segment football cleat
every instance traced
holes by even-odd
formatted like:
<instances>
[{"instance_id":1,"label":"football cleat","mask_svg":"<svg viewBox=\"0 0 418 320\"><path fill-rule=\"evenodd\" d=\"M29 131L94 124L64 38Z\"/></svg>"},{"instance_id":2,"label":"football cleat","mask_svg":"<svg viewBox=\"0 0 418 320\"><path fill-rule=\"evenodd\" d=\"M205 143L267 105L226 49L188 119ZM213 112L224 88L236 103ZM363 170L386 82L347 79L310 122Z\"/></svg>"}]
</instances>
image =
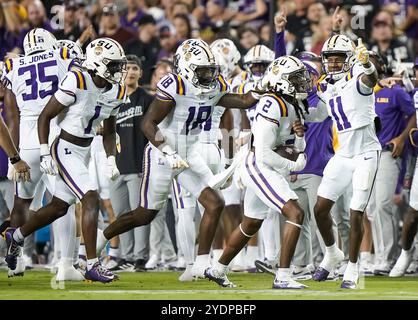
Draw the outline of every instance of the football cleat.
<instances>
[{"instance_id":1,"label":"football cleat","mask_svg":"<svg viewBox=\"0 0 418 320\"><path fill-rule=\"evenodd\" d=\"M213 268L207 268L204 272L204 276L210 280L215 282L222 287L235 288L236 286L234 283L230 282L226 275L220 275L217 271L212 269Z\"/></svg>"},{"instance_id":2,"label":"football cleat","mask_svg":"<svg viewBox=\"0 0 418 320\"><path fill-rule=\"evenodd\" d=\"M273 284L272 288L275 289L302 289L307 287L307 286L296 281L292 279L284 280L280 280L275 278Z\"/></svg>"},{"instance_id":3,"label":"football cleat","mask_svg":"<svg viewBox=\"0 0 418 320\"><path fill-rule=\"evenodd\" d=\"M258 272L264 273L268 273L274 275L275 275L276 272L278 267L277 264L274 264L274 261L272 261L265 259L264 261L258 260L255 261L255 265L256 267Z\"/></svg>"},{"instance_id":4,"label":"football cleat","mask_svg":"<svg viewBox=\"0 0 418 320\"><path fill-rule=\"evenodd\" d=\"M22 254L20 253L16 260L16 268L12 270L12 269L9 268L8 271L8 277L23 276L24 276L25 269L25 265L23 257L22 259Z\"/></svg>"},{"instance_id":5,"label":"football cleat","mask_svg":"<svg viewBox=\"0 0 418 320\"><path fill-rule=\"evenodd\" d=\"M188 266L187 264L185 271L178 277L179 281L184 282L188 282L197 280L197 278L193 276L191 271L193 266L194 265L190 264Z\"/></svg>"},{"instance_id":6,"label":"football cleat","mask_svg":"<svg viewBox=\"0 0 418 320\"><path fill-rule=\"evenodd\" d=\"M323 260L318 268L317 268L312 277L314 281L323 281L327 280L328 274L329 276L330 271L337 267L343 260L344 258L344 254L340 249L336 249L336 253L332 255L326 253Z\"/></svg>"},{"instance_id":7,"label":"football cleat","mask_svg":"<svg viewBox=\"0 0 418 320\"><path fill-rule=\"evenodd\" d=\"M341 284L341 288L346 289L357 289L357 284L353 281L347 280L343 280Z\"/></svg>"},{"instance_id":8,"label":"football cleat","mask_svg":"<svg viewBox=\"0 0 418 320\"><path fill-rule=\"evenodd\" d=\"M96 282L108 283L113 281L118 280L118 276L114 274L101 265L99 262L96 262L91 269L86 271L85 278L87 280L89 280L93 282L98 281Z\"/></svg>"},{"instance_id":9,"label":"football cleat","mask_svg":"<svg viewBox=\"0 0 418 320\"><path fill-rule=\"evenodd\" d=\"M294 268L291 275L292 279L295 280L301 281L302 280L308 280L312 279L312 272L306 266L304 267L294 267Z\"/></svg>"},{"instance_id":10,"label":"football cleat","mask_svg":"<svg viewBox=\"0 0 418 320\"><path fill-rule=\"evenodd\" d=\"M72 266L60 266L58 267L58 271L56 276L56 280L59 281L80 281L84 280L84 277L81 272L71 265Z\"/></svg>"},{"instance_id":11,"label":"football cleat","mask_svg":"<svg viewBox=\"0 0 418 320\"><path fill-rule=\"evenodd\" d=\"M9 269L13 270L16 269L17 259L18 256L21 255L21 250L23 246L23 241L18 243L15 239L14 241L13 235L16 229L9 227L5 232L5 234L7 249L5 260L9 268Z\"/></svg>"},{"instance_id":12,"label":"football cleat","mask_svg":"<svg viewBox=\"0 0 418 320\"><path fill-rule=\"evenodd\" d=\"M327 280L328 276L330 272L325 269L321 267L318 267L315 271L312 277L313 280L318 281L323 281Z\"/></svg>"},{"instance_id":13,"label":"football cleat","mask_svg":"<svg viewBox=\"0 0 418 320\"><path fill-rule=\"evenodd\" d=\"M401 255L396 262L389 274L389 277L402 277L405 273L409 266L411 262L411 256L409 255L405 255L401 254Z\"/></svg>"}]
</instances>

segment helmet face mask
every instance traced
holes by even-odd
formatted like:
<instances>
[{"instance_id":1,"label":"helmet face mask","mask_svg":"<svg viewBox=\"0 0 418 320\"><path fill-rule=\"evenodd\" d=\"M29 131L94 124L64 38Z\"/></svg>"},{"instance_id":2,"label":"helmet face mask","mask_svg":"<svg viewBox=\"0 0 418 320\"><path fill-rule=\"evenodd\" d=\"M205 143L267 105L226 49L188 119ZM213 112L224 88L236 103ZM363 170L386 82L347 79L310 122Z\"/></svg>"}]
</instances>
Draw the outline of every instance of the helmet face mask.
<instances>
[{"instance_id":1,"label":"helmet face mask","mask_svg":"<svg viewBox=\"0 0 418 320\"><path fill-rule=\"evenodd\" d=\"M274 59L274 52L265 46L263 45L256 45L248 50L246 54L243 59L243 65L245 69L249 74L251 81L259 81L263 76L268 66Z\"/></svg>"},{"instance_id":2,"label":"helmet face mask","mask_svg":"<svg viewBox=\"0 0 418 320\"><path fill-rule=\"evenodd\" d=\"M283 56L273 61L268 67L262 81L262 86L265 87L279 95L286 95L301 100L306 99L308 95L308 92L312 90L311 79L308 71L304 64L297 58L290 56Z\"/></svg>"},{"instance_id":3,"label":"helmet face mask","mask_svg":"<svg viewBox=\"0 0 418 320\"><path fill-rule=\"evenodd\" d=\"M346 52L332 51L328 52L324 52L321 54L323 61L323 65L327 74L336 75L343 74L349 71L349 70L351 66L349 62L349 58Z\"/></svg>"},{"instance_id":4,"label":"helmet face mask","mask_svg":"<svg viewBox=\"0 0 418 320\"><path fill-rule=\"evenodd\" d=\"M118 83L123 80L125 79L127 72L127 62L126 58L118 60L110 60L105 58L104 57L103 62L107 67L107 71L111 79L115 79L113 80Z\"/></svg>"},{"instance_id":5,"label":"helmet face mask","mask_svg":"<svg viewBox=\"0 0 418 320\"><path fill-rule=\"evenodd\" d=\"M250 64L249 63L248 67L250 70L253 77L260 78L263 76L267 68L270 63L268 62L258 62Z\"/></svg>"},{"instance_id":6,"label":"helmet face mask","mask_svg":"<svg viewBox=\"0 0 418 320\"><path fill-rule=\"evenodd\" d=\"M212 88L217 85L216 84L217 79L219 75L219 67L215 65L201 66L190 65L191 68L195 73L196 78L199 85L206 88Z\"/></svg>"}]
</instances>

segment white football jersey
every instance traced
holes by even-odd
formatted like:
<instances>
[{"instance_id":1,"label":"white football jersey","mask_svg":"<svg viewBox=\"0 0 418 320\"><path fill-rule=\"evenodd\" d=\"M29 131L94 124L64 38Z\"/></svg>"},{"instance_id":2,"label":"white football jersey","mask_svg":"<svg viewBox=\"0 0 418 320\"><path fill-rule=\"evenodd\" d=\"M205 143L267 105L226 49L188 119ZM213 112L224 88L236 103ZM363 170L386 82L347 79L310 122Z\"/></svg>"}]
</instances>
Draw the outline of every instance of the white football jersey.
<instances>
[{"instance_id":1,"label":"white football jersey","mask_svg":"<svg viewBox=\"0 0 418 320\"><path fill-rule=\"evenodd\" d=\"M338 134L339 143L339 147L336 152L341 155L349 157L369 151L376 150L382 150L376 134L374 125L375 111L375 98L373 90L360 83L360 78L364 70L361 66L355 65L345 77L334 83L327 77L318 83L318 95L326 105L329 116L331 117Z\"/></svg>"},{"instance_id":2,"label":"white football jersey","mask_svg":"<svg viewBox=\"0 0 418 320\"><path fill-rule=\"evenodd\" d=\"M218 106L214 106L212 114L209 120L207 121L211 121L211 129L207 131L203 130L201 131L200 136L199 138L201 142L206 143L218 143L218 140L223 137L222 136L219 131L222 115L224 114L225 108L223 107ZM206 124L201 125L204 127L205 125Z\"/></svg>"},{"instance_id":3,"label":"white football jersey","mask_svg":"<svg viewBox=\"0 0 418 320\"><path fill-rule=\"evenodd\" d=\"M5 64L6 71L5 80L7 88L11 90L16 97L17 104L19 108L21 120L36 120L53 94L57 91L59 82L63 77L71 68L75 57L73 53L65 47L61 49L36 53L32 55L15 58L7 60Z\"/></svg>"},{"instance_id":4,"label":"white football jersey","mask_svg":"<svg viewBox=\"0 0 418 320\"><path fill-rule=\"evenodd\" d=\"M125 84L112 84L111 88L106 91L106 88L101 89L96 87L89 73L86 71L75 70L68 73L59 85L59 89L55 94L55 98L62 104L68 107L58 117L58 124L60 128L75 136L83 138L90 138L95 136L98 128L103 120L116 115L121 105L127 101L127 92Z\"/></svg>"},{"instance_id":5,"label":"white football jersey","mask_svg":"<svg viewBox=\"0 0 418 320\"><path fill-rule=\"evenodd\" d=\"M221 75L218 79L218 84L214 90L208 94L200 95L196 94L197 90L190 82L183 80L181 76L169 73L158 82L156 95L157 99L164 101L174 101L176 105L168 115L158 126L167 141L180 155L184 156L187 149L197 141L202 131L208 132L213 128L212 119L214 108L225 94L229 92L229 85Z\"/></svg>"},{"instance_id":6,"label":"white football jersey","mask_svg":"<svg viewBox=\"0 0 418 320\"><path fill-rule=\"evenodd\" d=\"M294 121L298 119L295 108L284 99L274 94L265 94L259 101L256 106L255 115L251 130L255 139L259 139L258 131L263 129L257 120L261 117L277 125L276 136L276 146L287 144L288 141L294 139L294 135L292 132L291 134Z\"/></svg>"}]
</instances>

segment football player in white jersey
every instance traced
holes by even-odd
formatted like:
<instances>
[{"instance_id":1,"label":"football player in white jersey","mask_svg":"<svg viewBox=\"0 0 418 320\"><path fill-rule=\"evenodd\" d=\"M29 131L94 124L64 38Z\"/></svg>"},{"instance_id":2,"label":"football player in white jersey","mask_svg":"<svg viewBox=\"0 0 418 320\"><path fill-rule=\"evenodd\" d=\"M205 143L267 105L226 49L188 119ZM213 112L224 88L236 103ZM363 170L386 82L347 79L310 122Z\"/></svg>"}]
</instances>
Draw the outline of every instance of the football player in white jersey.
<instances>
[{"instance_id":1,"label":"football player in white jersey","mask_svg":"<svg viewBox=\"0 0 418 320\"><path fill-rule=\"evenodd\" d=\"M295 281L291 278L290 262L293 256L303 220L305 214L296 201L298 197L291 189L285 177L292 171L297 171L303 169L306 163L306 158L303 152L305 148L304 132L301 120L305 118L311 121L324 119L327 110L323 109L309 108L309 114L305 114L307 107L302 102L307 96L310 86L310 78L305 66L300 60L291 56L284 56L275 60L268 68L262 82L275 93L263 95L257 105L254 121L251 130L254 137L250 151L243 161L240 168L240 177L246 189L244 201L244 217L242 222L229 238L223 254L215 266L205 271L205 276L224 287L236 286L228 280L227 275L228 265L239 251L260 228L270 209L283 214L286 219L283 236L279 265L273 285L276 289L300 289L306 286ZM293 137L292 128L295 133L295 149L300 152L295 162L282 157L276 153L275 149Z\"/></svg>"},{"instance_id":2,"label":"football player in white jersey","mask_svg":"<svg viewBox=\"0 0 418 320\"><path fill-rule=\"evenodd\" d=\"M105 238L109 239L132 228L150 223L165 203L170 191L171 180L174 176L183 187L194 195L205 209L200 225L198 254L193 267L195 275L203 276L203 272L209 265L209 253L219 218L224 206L224 202L220 194L208 186L208 181L213 175L210 169L199 154L199 136L202 131L210 131L212 123L210 119L214 106L241 108L246 108L255 103L259 96L252 91L245 95L240 95L228 93L229 88L225 79L220 75L212 52L207 44L203 40L190 39L183 42L176 52L175 59L176 74L169 74L160 80L158 84L156 97L150 106L142 123L142 128L150 143L145 149L143 177L140 193L140 205L137 209L121 216L104 231Z\"/></svg>"},{"instance_id":3,"label":"football player in white jersey","mask_svg":"<svg viewBox=\"0 0 418 320\"><path fill-rule=\"evenodd\" d=\"M52 201L37 212L34 219L29 219L24 225L17 229L11 228L6 231L6 239L8 246L8 263L12 263L16 258L16 252L26 236L66 214L68 207L79 199L82 205L82 230L86 246L87 262L87 270L85 276L87 280L103 282L110 282L118 278L99 263L96 253L96 240L99 205L99 196L89 177L88 165L90 154L90 145L100 123L104 120L103 140L108 158L104 174L113 180L119 173L115 163L116 143L116 115L120 105L126 101L126 88L123 81L126 64L126 59L122 48L119 43L109 38L99 38L88 44L86 52L86 59L82 65L85 70L81 71L76 70L68 73L60 83L59 87L39 117L38 126L42 172L56 176L54 193ZM48 146L49 124L57 115L61 133L52 144L51 151Z\"/></svg>"},{"instance_id":4,"label":"football player in white jersey","mask_svg":"<svg viewBox=\"0 0 418 320\"><path fill-rule=\"evenodd\" d=\"M200 148L199 152L210 169L213 174L217 174L221 169L222 162L227 166L231 165L233 156L233 117L232 110L217 106L214 107L211 117L211 129L207 131L202 131L199 138ZM187 192L187 196L184 196L185 192L175 180L173 187L175 202L178 212L178 239L179 247L182 251L186 262L186 270L179 278L180 281L190 281L194 279L192 275L192 269L194 258L196 235L194 222L195 210L198 205L197 200L194 196ZM216 62L219 65L221 74L226 81L230 78L240 58L239 52L232 41L228 39L218 39L210 47ZM223 233L218 231L214 242L212 250L213 256L219 258L222 247L217 248L215 243L223 243ZM219 141L221 136L220 127L225 135L222 139L228 139L223 146L228 150L220 150L219 145ZM226 152L224 158L222 151Z\"/></svg>"},{"instance_id":5,"label":"football player in white jersey","mask_svg":"<svg viewBox=\"0 0 418 320\"><path fill-rule=\"evenodd\" d=\"M37 134L37 118L51 97L58 88L58 83L72 66L74 62L72 53L66 48L57 49L55 37L49 32L40 28L35 28L27 33L24 39L24 46L25 56L6 60L4 80L6 84L5 102L7 107L5 109L11 133L15 143L19 146L21 155L28 163L31 168L31 181L23 183L18 181L16 185L14 205L11 215L11 227L18 227L24 223L28 214L29 208L35 195L36 187L41 179L49 189L53 190L52 183L39 169L40 162L39 153L40 146ZM24 266L19 256L17 269L12 263L13 268L9 268L9 276L20 274L24 272Z\"/></svg>"},{"instance_id":6,"label":"football player in white jersey","mask_svg":"<svg viewBox=\"0 0 418 320\"><path fill-rule=\"evenodd\" d=\"M319 84L318 96L326 104L328 111L337 129L339 142L339 147L324 169L323 178L318 190L318 199L314 209L316 221L320 232L326 246L324 259L312 277L317 281L324 281L331 270L335 268L344 258L344 254L337 246L332 230L332 219L330 213L331 208L336 200L344 193L347 188L353 187L353 194L350 205L349 261L340 288L356 289L359 275L358 256L363 234L363 217L373 186L380 157L381 147L376 134L375 124L374 95L373 89L378 79L376 68L369 60L369 55L360 38L357 48L346 35L334 35L324 43L321 54L327 76Z\"/></svg>"}]
</instances>

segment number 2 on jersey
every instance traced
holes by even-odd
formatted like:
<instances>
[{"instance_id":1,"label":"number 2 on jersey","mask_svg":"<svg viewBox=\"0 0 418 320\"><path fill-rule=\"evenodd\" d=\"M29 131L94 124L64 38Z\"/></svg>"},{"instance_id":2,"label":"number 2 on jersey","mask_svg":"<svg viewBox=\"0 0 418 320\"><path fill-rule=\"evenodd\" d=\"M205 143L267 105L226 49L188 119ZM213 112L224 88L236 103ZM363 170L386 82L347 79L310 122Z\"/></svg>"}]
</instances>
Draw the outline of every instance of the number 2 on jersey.
<instances>
[{"instance_id":1,"label":"number 2 on jersey","mask_svg":"<svg viewBox=\"0 0 418 320\"><path fill-rule=\"evenodd\" d=\"M348 120L347 116L344 112L342 103L340 95L335 98L329 100L330 109L331 109L332 116L336 122L338 131L339 131L351 128L351 124ZM336 111L335 104L334 99L335 99L337 107ZM338 116L337 111L338 111L340 117Z\"/></svg>"},{"instance_id":2,"label":"number 2 on jersey","mask_svg":"<svg viewBox=\"0 0 418 320\"><path fill-rule=\"evenodd\" d=\"M52 61L48 61L34 65L35 64L25 66L18 69L18 75L21 76L27 73L31 74L29 78L25 80L26 86L30 88L30 93L23 93L22 95L23 101L36 100L38 96L42 99L49 95L53 95L57 91L58 87L58 77L55 75L46 76L46 68L56 66L57 62L53 60ZM51 83L51 88L48 90L40 90L38 93L38 79L40 83Z\"/></svg>"}]
</instances>

